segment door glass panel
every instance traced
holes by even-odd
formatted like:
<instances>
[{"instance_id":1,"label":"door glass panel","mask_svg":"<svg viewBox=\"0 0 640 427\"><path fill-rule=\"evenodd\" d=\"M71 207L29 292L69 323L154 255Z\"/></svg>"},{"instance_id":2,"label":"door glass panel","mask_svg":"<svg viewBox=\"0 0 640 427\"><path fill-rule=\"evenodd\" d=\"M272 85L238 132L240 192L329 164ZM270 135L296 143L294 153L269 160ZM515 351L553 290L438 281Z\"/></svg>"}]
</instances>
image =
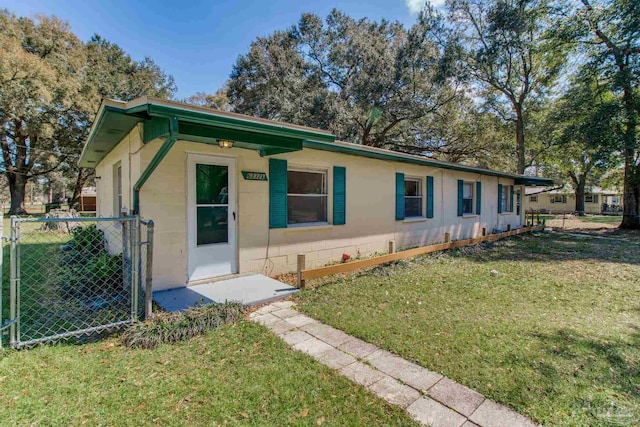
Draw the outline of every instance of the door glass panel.
<instances>
[{"instance_id":1,"label":"door glass panel","mask_svg":"<svg viewBox=\"0 0 640 427\"><path fill-rule=\"evenodd\" d=\"M197 207L197 245L201 245L219 243L228 243L228 207Z\"/></svg>"},{"instance_id":2,"label":"door glass panel","mask_svg":"<svg viewBox=\"0 0 640 427\"><path fill-rule=\"evenodd\" d=\"M224 166L204 164L196 164L196 204L228 204L228 167Z\"/></svg>"}]
</instances>

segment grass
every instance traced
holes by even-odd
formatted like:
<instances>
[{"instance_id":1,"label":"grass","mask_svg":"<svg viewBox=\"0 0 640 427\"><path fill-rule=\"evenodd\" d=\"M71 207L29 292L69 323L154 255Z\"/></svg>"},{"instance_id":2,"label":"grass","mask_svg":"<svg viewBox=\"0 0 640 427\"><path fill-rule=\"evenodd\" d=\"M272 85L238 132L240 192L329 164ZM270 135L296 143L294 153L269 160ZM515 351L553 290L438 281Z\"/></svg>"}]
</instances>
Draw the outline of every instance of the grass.
<instances>
[{"instance_id":1,"label":"grass","mask_svg":"<svg viewBox=\"0 0 640 427\"><path fill-rule=\"evenodd\" d=\"M300 308L309 315L452 378L544 424L567 426L585 426L638 425L640 419L640 246L624 241L544 235L517 237L488 246L465 248L445 254L427 256L343 278L330 285L299 293ZM496 277L489 273L498 270Z\"/></svg>"},{"instance_id":2,"label":"grass","mask_svg":"<svg viewBox=\"0 0 640 427\"><path fill-rule=\"evenodd\" d=\"M29 351L11 352L0 357L0 419L3 425L111 425L133 426L146 425L257 425L263 426L303 425L376 425L411 426L417 425L398 408L392 407L333 371L320 365L304 354L292 350L262 327L243 321L236 325L225 326L199 337L173 345L162 345L154 350L131 350L120 345L116 339L79 346L68 345L44 346Z\"/></svg>"}]
</instances>

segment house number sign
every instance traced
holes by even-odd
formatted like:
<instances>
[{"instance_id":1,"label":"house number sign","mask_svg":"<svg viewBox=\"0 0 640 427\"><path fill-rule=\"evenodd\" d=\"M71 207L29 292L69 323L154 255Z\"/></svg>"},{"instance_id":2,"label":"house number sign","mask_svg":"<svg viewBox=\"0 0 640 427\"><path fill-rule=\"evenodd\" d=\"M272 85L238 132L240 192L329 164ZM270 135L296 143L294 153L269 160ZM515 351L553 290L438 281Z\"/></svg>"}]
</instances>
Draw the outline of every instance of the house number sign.
<instances>
[{"instance_id":1,"label":"house number sign","mask_svg":"<svg viewBox=\"0 0 640 427\"><path fill-rule=\"evenodd\" d=\"M245 180L262 181L267 181L267 174L264 172L244 171L242 171L242 174Z\"/></svg>"}]
</instances>

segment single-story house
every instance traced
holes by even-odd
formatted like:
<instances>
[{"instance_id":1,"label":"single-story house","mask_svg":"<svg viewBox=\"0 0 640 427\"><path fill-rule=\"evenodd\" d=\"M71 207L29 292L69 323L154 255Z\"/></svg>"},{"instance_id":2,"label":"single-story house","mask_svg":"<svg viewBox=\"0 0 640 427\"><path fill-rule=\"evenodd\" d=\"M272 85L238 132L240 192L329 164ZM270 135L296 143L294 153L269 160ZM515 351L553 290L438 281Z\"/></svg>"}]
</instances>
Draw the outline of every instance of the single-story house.
<instances>
[{"instance_id":1,"label":"single-story house","mask_svg":"<svg viewBox=\"0 0 640 427\"><path fill-rule=\"evenodd\" d=\"M534 186L526 188L524 203L524 207L526 211L537 211L549 213L573 213L576 209L575 193L570 188L552 189ZM618 213L622 212L622 206L623 196L620 191L610 190L606 190L599 187L591 187L584 197L584 207L585 213L591 214L612 213Z\"/></svg>"},{"instance_id":2,"label":"single-story house","mask_svg":"<svg viewBox=\"0 0 640 427\"><path fill-rule=\"evenodd\" d=\"M154 290L185 286L223 276L251 273L274 275L296 270L297 254L306 254L307 269L339 261L345 253L353 257L385 253L392 239L399 249L443 241L445 232L454 240L481 235L483 227L489 232L520 227L524 222L524 210L520 209L519 200L527 185L553 185L552 180L518 175L439 161L423 156L406 154L339 141L327 131L157 99L143 97L127 102L105 100L101 104L79 162L82 167L95 168L97 187L97 217L114 217L122 212L135 213L155 222L153 278Z\"/></svg>"}]
</instances>

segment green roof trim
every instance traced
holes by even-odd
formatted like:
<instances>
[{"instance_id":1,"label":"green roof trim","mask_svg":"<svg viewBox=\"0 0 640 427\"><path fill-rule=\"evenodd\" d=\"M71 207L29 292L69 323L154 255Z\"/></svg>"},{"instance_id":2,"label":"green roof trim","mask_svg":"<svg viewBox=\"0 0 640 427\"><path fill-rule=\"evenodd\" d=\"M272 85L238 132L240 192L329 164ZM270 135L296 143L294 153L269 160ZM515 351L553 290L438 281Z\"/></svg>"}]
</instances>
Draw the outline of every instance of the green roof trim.
<instances>
[{"instance_id":1,"label":"green roof trim","mask_svg":"<svg viewBox=\"0 0 640 427\"><path fill-rule=\"evenodd\" d=\"M165 137L169 134L169 119L178 119L180 132L177 139L216 144L218 139L228 139L234 141L237 147L256 150L263 156L302 150L303 140L330 142L335 141L335 136L326 131L269 120L158 99L144 97L128 102L103 100L86 142L78 164L82 167L94 167L139 123L143 123L143 142L147 143L158 138Z\"/></svg>"},{"instance_id":2,"label":"green roof trim","mask_svg":"<svg viewBox=\"0 0 640 427\"><path fill-rule=\"evenodd\" d=\"M424 156L407 154L349 143L335 141L335 136L327 131L258 118L153 98L143 97L127 102L104 99L99 109L78 163L82 167L95 167L138 123L143 123L142 138L145 144L159 138L167 137L170 132L170 120L176 120L175 128L179 129L177 139L217 145L217 140L224 139L234 141L234 147L257 150L262 157L297 151L307 148L334 152L376 159L414 164L512 179L516 185L539 186L555 185L552 179L518 175L435 160Z\"/></svg>"},{"instance_id":3,"label":"green roof trim","mask_svg":"<svg viewBox=\"0 0 640 427\"><path fill-rule=\"evenodd\" d=\"M369 147L351 143L339 142L328 144L322 142L305 140L303 146L307 148L353 155L381 160L391 161L428 166L446 169L479 174L500 177L514 180L516 185L553 185L554 181L548 178L543 178L512 174L485 169L441 161L422 156L401 153L388 150Z\"/></svg>"}]
</instances>

